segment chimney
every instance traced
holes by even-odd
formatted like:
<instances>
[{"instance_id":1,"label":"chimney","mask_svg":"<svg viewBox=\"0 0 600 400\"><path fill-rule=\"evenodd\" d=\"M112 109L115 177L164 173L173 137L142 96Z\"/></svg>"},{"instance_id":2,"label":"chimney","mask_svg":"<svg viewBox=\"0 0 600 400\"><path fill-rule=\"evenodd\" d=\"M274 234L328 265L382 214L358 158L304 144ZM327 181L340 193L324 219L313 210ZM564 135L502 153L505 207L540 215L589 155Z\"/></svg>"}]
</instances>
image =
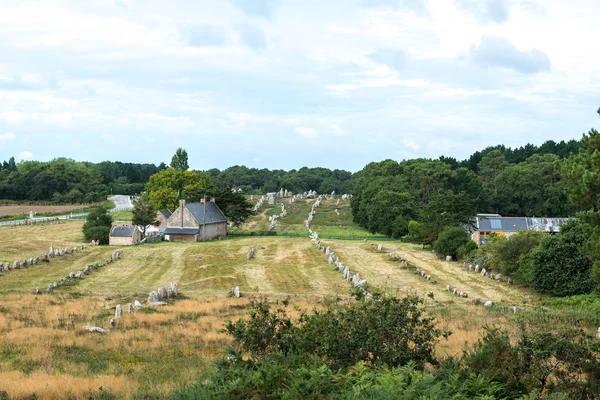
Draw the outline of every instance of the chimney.
<instances>
[{"instance_id":1,"label":"chimney","mask_svg":"<svg viewBox=\"0 0 600 400\"><path fill-rule=\"evenodd\" d=\"M186 206L186 200L183 199L179 201L180 205L180 207L185 206Z\"/></svg>"}]
</instances>

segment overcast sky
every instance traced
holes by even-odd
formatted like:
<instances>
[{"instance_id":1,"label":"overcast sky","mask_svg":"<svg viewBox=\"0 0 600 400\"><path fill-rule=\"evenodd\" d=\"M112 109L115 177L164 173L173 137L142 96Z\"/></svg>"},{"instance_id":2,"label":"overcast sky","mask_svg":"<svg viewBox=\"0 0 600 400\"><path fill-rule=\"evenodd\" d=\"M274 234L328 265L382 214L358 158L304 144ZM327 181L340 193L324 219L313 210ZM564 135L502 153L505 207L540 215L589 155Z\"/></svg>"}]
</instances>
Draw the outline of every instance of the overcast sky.
<instances>
[{"instance_id":1,"label":"overcast sky","mask_svg":"<svg viewBox=\"0 0 600 400\"><path fill-rule=\"evenodd\" d=\"M447 156L463 159L486 146L502 143L510 147L577 138L600 122L595 111L600 105L600 23L600 6L597 0L225 0L154 1L148 0L25 1L0 0L0 158L47 160L60 156L89 161L168 162L178 146L187 149L192 169L225 168L232 165L288 169L314 165L356 171L372 160Z\"/></svg>"}]
</instances>

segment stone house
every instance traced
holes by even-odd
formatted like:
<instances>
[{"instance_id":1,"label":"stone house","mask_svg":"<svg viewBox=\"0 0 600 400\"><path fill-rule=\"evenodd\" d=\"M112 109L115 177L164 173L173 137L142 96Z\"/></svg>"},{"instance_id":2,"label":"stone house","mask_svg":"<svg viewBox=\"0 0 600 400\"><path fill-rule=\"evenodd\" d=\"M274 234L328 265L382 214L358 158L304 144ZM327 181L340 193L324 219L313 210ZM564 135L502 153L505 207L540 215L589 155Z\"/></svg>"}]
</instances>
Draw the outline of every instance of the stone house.
<instances>
[{"instance_id":1,"label":"stone house","mask_svg":"<svg viewBox=\"0 0 600 400\"><path fill-rule=\"evenodd\" d=\"M168 236L170 241L180 241L191 242L215 239L227 235L227 219L215 203L212 201L206 203L187 203L182 199L179 206L167 220L167 226L164 233Z\"/></svg>"},{"instance_id":2,"label":"stone house","mask_svg":"<svg viewBox=\"0 0 600 400\"><path fill-rule=\"evenodd\" d=\"M109 238L109 245L114 246L121 246L136 245L140 243L141 239L141 233L137 226L114 226L111 230Z\"/></svg>"},{"instance_id":3,"label":"stone house","mask_svg":"<svg viewBox=\"0 0 600 400\"><path fill-rule=\"evenodd\" d=\"M160 231L164 231L167 226L167 222L168 218L173 214L169 211L167 210L162 210L157 212L157 219L160 223L157 227Z\"/></svg>"}]
</instances>

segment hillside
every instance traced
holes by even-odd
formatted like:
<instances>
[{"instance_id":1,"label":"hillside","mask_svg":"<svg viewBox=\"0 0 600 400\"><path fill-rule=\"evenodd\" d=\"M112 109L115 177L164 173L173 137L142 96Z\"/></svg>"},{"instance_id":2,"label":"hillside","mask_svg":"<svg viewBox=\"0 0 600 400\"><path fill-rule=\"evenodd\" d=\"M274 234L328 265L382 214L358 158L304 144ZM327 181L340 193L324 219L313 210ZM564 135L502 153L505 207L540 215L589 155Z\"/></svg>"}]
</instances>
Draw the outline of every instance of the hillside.
<instances>
[{"instance_id":1,"label":"hillside","mask_svg":"<svg viewBox=\"0 0 600 400\"><path fill-rule=\"evenodd\" d=\"M22 397L35 393L58 398L80 397L97 391L100 386L120 397L158 393L166 395L171 389L187 382L209 366L210 361L219 356L230 338L218 331L225 320L244 316L250 299L266 295L271 300L290 298L292 307L305 310L337 296L348 302L350 285L309 238L305 225L313 200L286 204L288 215L280 219L276 236L259 236L268 230L268 216L280 212L279 207L263 207L258 214L223 240L203 243L159 243L122 248L121 259L57 288L53 294L31 294L37 285L41 288L91 264L109 258L117 247L93 246L25 268L0 273L0 293L3 299L0 311L0 347L6 356L0 365L0 381L12 383L4 388L11 396ZM425 308L436 317L438 325L454 332L447 341L441 341L436 350L440 355L461 353L465 343L472 344L479 338L484 326L495 325L514 330L516 320L532 325L577 325L592 333L600 322L594 312L564 307L547 308L545 298L519 286L495 281L465 270L461 264L439 260L430 251L414 244L380 240L353 224L348 203L327 200L317 209L311 228L322 235L320 240L373 287L394 295L417 295L425 299ZM49 247L73 247L82 245L81 221L56 224L0 228L3 241L0 262L21 260L47 252ZM82 330L83 325L98 325L106 328L117 304L124 306L136 299L143 303L143 309L123 316L109 334L98 336ZM172 282L177 282L181 296L162 307L148 307L145 300L149 292ZM447 284L468 293L469 298L460 298L445 290ZM495 306L489 310L472 302L475 297L493 301ZM228 298L232 286L240 286L242 299ZM424 280L415 270L424 270L432 279ZM256 248L255 257L249 260L245 257L251 248ZM519 306L522 312L513 316L512 306Z\"/></svg>"}]
</instances>

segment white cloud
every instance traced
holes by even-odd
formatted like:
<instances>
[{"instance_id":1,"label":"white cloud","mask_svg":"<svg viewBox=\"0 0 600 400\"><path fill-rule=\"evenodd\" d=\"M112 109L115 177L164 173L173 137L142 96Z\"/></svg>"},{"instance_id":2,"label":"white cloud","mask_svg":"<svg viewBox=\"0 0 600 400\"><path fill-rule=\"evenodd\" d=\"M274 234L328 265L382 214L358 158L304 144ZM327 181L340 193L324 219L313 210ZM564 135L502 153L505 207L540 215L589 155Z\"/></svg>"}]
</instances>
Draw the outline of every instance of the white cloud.
<instances>
[{"instance_id":1,"label":"white cloud","mask_svg":"<svg viewBox=\"0 0 600 400\"><path fill-rule=\"evenodd\" d=\"M19 153L19 160L31 160L33 157L33 153L32 153L28 151L23 151Z\"/></svg>"},{"instance_id":2,"label":"white cloud","mask_svg":"<svg viewBox=\"0 0 600 400\"><path fill-rule=\"evenodd\" d=\"M302 127L298 127L297 126L296 131L300 136L312 138L319 136L316 130L312 128Z\"/></svg>"},{"instance_id":3,"label":"white cloud","mask_svg":"<svg viewBox=\"0 0 600 400\"><path fill-rule=\"evenodd\" d=\"M418 151L420 148L420 146L415 142L411 140L404 140L403 143L405 146L413 150L414 151Z\"/></svg>"},{"instance_id":4,"label":"white cloud","mask_svg":"<svg viewBox=\"0 0 600 400\"><path fill-rule=\"evenodd\" d=\"M14 133L10 132L6 133L0 134L0 143L5 142L11 141L16 139L16 135Z\"/></svg>"},{"instance_id":5,"label":"white cloud","mask_svg":"<svg viewBox=\"0 0 600 400\"><path fill-rule=\"evenodd\" d=\"M0 113L0 117L4 118L5 122L9 124L21 124L24 120L26 115L20 112L12 111L7 111L5 112Z\"/></svg>"},{"instance_id":6,"label":"white cloud","mask_svg":"<svg viewBox=\"0 0 600 400\"><path fill-rule=\"evenodd\" d=\"M344 135L345 132L344 131L339 124L333 124L332 126L332 130L333 134L337 136L341 136Z\"/></svg>"}]
</instances>

